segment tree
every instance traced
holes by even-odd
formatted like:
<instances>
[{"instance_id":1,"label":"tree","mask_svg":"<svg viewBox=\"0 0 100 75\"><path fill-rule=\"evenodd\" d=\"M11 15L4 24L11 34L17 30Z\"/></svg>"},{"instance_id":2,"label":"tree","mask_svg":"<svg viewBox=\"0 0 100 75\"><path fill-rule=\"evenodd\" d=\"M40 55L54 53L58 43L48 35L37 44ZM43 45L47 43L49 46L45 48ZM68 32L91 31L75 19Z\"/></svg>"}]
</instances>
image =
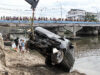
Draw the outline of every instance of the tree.
<instances>
[{"instance_id":1,"label":"tree","mask_svg":"<svg viewBox=\"0 0 100 75\"><path fill-rule=\"evenodd\" d=\"M92 15L88 13L85 15L85 21L96 22L98 21L95 15L92 14Z\"/></svg>"}]
</instances>

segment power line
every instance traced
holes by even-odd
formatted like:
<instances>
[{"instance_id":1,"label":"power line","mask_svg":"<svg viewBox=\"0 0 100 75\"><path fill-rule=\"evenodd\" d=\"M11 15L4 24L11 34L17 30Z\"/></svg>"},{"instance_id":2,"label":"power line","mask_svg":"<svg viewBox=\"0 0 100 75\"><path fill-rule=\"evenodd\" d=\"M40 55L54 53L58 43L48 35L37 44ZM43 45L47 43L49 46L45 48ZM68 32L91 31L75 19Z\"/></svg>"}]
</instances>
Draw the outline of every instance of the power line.
<instances>
[{"instance_id":1,"label":"power line","mask_svg":"<svg viewBox=\"0 0 100 75\"><path fill-rule=\"evenodd\" d=\"M5 10L16 11L33 11L31 10L27 10L17 9L13 9L0 7L0 10Z\"/></svg>"},{"instance_id":2,"label":"power line","mask_svg":"<svg viewBox=\"0 0 100 75\"><path fill-rule=\"evenodd\" d=\"M46 7L42 8L36 9L36 11L49 11L47 10L51 11L55 11L59 10L60 12L61 8L44 8ZM0 10L4 10L17 11L31 11L33 10L28 10L24 9L26 10L20 9L12 9L8 8L0 7ZM66 11L66 9L62 8L62 10Z\"/></svg>"}]
</instances>

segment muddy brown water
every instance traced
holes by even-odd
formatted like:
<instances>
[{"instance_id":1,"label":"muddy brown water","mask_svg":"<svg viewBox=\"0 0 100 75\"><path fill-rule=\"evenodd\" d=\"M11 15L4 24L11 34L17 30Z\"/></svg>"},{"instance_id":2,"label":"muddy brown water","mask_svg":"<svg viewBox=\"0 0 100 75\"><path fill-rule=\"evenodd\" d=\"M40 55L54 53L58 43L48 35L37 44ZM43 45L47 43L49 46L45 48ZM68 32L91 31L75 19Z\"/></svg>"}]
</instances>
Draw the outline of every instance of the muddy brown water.
<instances>
[{"instance_id":1,"label":"muddy brown water","mask_svg":"<svg viewBox=\"0 0 100 75\"><path fill-rule=\"evenodd\" d=\"M88 75L100 75L100 36L95 36L97 37L90 36L92 37L83 37L79 40L72 41L75 48L75 56L76 60L74 65L73 70L79 70L77 71L82 72Z\"/></svg>"},{"instance_id":2,"label":"muddy brown water","mask_svg":"<svg viewBox=\"0 0 100 75\"><path fill-rule=\"evenodd\" d=\"M100 56L100 51L99 53L100 49L100 36L95 37L91 36L92 37L83 37L79 40L72 41L73 44L75 48L75 57L78 58L92 56Z\"/></svg>"}]
</instances>

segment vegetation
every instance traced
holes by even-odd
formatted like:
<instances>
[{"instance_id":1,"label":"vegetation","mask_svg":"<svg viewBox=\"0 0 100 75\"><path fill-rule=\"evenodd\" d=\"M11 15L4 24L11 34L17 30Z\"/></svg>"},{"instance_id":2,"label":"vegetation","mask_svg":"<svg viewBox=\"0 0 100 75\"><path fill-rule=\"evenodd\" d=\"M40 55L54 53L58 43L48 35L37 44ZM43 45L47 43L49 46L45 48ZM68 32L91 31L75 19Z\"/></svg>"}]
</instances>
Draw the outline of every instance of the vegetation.
<instances>
[{"instance_id":1,"label":"vegetation","mask_svg":"<svg viewBox=\"0 0 100 75\"><path fill-rule=\"evenodd\" d=\"M72 32L68 30L67 30L63 33L66 34L71 34Z\"/></svg>"},{"instance_id":2,"label":"vegetation","mask_svg":"<svg viewBox=\"0 0 100 75\"><path fill-rule=\"evenodd\" d=\"M85 16L85 21L96 22L98 21L95 15L91 15L87 13Z\"/></svg>"}]
</instances>

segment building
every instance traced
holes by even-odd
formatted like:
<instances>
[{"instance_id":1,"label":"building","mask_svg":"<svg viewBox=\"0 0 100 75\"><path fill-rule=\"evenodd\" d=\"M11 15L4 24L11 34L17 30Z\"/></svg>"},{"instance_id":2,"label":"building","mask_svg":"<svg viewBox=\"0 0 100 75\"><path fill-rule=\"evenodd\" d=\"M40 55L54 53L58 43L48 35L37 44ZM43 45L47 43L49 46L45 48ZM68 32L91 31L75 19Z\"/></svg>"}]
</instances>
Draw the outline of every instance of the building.
<instances>
[{"instance_id":1,"label":"building","mask_svg":"<svg viewBox=\"0 0 100 75\"><path fill-rule=\"evenodd\" d=\"M84 20L86 11L85 10L75 9L71 9L68 13L68 15L66 17L67 19L72 20Z\"/></svg>"},{"instance_id":2,"label":"building","mask_svg":"<svg viewBox=\"0 0 100 75\"><path fill-rule=\"evenodd\" d=\"M97 18L100 23L100 12L97 13Z\"/></svg>"}]
</instances>

